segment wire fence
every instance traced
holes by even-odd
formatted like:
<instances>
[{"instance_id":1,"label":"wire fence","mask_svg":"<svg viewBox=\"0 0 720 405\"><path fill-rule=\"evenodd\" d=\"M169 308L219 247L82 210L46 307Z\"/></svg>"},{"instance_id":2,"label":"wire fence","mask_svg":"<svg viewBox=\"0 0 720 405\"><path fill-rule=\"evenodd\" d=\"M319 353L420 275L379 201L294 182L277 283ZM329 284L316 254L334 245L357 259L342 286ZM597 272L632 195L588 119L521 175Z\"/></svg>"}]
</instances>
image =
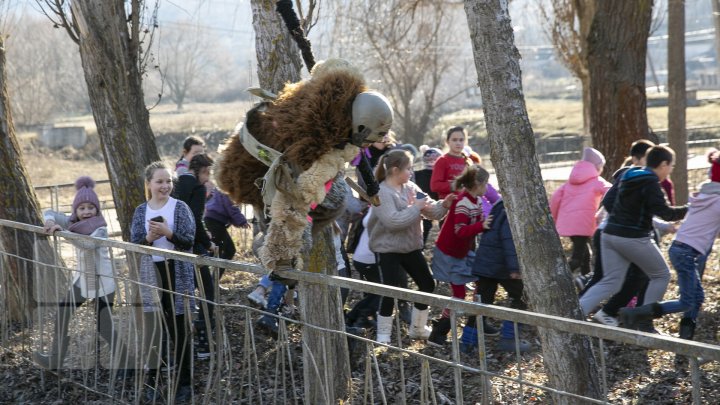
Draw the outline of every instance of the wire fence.
<instances>
[{"instance_id":1,"label":"wire fence","mask_svg":"<svg viewBox=\"0 0 720 405\"><path fill-rule=\"evenodd\" d=\"M183 386L183 354L190 353L189 365L194 403L303 404L310 383L326 394L339 384L338 376L325 373L318 365L331 358L346 364L353 370L342 398L325 397L324 403L372 403L433 404L549 402L563 396L568 402L605 403L623 402L612 396L614 350L656 350L688 359L689 373L686 377L693 403L712 403L702 363L720 361L719 346L502 307L469 302L337 276L295 271L282 275L298 281L298 300L323 306L316 296L308 296L312 286L326 286L337 297L341 288L393 298L397 301L418 302L451 310L451 343L445 351L429 351L424 344L409 339L401 322L396 316L391 345L378 344L366 330L331 328L287 312L271 313L238 303L236 299L219 298L211 301L202 296L180 295L179 304L187 316L176 326L149 310L142 292L177 294L140 281L138 264L142 255L153 254L171 260L192 263L197 273L205 265L217 273L218 269L261 275L266 272L258 265L167 251L113 240L92 238L62 231L50 238L38 227L0 219L0 228L13 233L16 244L0 249L0 353L20 359L16 367L37 370L37 389L45 394L48 401L143 403L148 399L172 403ZM590 398L550 387L543 368L537 366L539 352L521 353L522 337L531 336L536 327L589 337L598 360L603 398ZM109 332L99 326L103 310L98 304L79 307L67 326L68 346L61 364L48 371L37 364L57 353L61 304L68 301L73 307L81 302L68 299L68 289L79 268L71 250L76 245L108 248L116 288ZM515 350L501 358L491 338L484 336L482 317L513 321ZM11 314L18 274L26 274L33 282L27 306L21 309L32 320L23 326ZM457 329L465 317L478 317L477 352L463 353ZM278 320L277 339L271 339L257 328L256 317L267 316ZM196 359L199 350L190 342L198 341L204 328L210 344L210 356L203 360ZM197 315L210 307L214 308L214 320L198 324ZM335 351L330 341L339 336L347 340L347 350ZM177 346L179 329L190 333L182 348ZM0 397L15 403L16 399L0 388ZM307 357L309 346L320 347L319 354ZM303 336L310 330L321 338L312 341ZM32 249L21 249L21 240L31 240ZM638 390L633 401L643 400Z\"/></svg>"}]
</instances>

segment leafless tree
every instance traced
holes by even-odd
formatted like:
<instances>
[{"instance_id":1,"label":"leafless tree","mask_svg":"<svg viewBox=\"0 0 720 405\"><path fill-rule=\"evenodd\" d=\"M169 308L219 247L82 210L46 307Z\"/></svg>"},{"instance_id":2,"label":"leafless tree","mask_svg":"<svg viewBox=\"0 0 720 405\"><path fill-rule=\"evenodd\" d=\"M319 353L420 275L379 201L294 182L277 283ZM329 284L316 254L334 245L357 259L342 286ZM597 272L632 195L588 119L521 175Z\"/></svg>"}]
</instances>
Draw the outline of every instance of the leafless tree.
<instances>
[{"instance_id":1,"label":"leafless tree","mask_svg":"<svg viewBox=\"0 0 720 405\"><path fill-rule=\"evenodd\" d=\"M621 166L629 146L634 140L648 137L647 104L645 83L647 44L652 18L653 0L638 0L636 1L604 1L598 2L588 38L588 64L590 76L591 110L590 130L593 145L603 153L607 159L604 173L609 173Z\"/></svg>"},{"instance_id":2,"label":"leafless tree","mask_svg":"<svg viewBox=\"0 0 720 405\"><path fill-rule=\"evenodd\" d=\"M485 118L491 149L491 155L505 203L530 305L533 310L542 313L578 319L583 317L563 254L562 248L551 216L535 150L533 131L530 124L524 99L519 61L519 53L514 44L514 37L506 0L466 0L465 5L479 83L484 103ZM596 361L592 352L589 338L539 327L545 365L551 386L561 391L579 394L593 398L600 398L600 386ZM562 404L577 403L566 397L553 396L553 403Z\"/></svg>"},{"instance_id":3,"label":"leafless tree","mask_svg":"<svg viewBox=\"0 0 720 405\"><path fill-rule=\"evenodd\" d=\"M9 37L6 43L8 57L7 67L9 89L13 95L12 99L13 113L17 125L34 125L48 123L55 115L88 111L88 97L84 79L76 73L82 69L79 55L75 50L76 45L46 21L23 16L8 28Z\"/></svg>"},{"instance_id":4,"label":"leafless tree","mask_svg":"<svg viewBox=\"0 0 720 405\"><path fill-rule=\"evenodd\" d=\"M345 29L351 33L342 45L344 52L352 51L353 59L367 64L368 76L377 75L378 79L369 83L383 92L392 100L396 116L394 128L402 140L418 145L422 144L426 133L442 107L475 84L448 80L454 68L462 67L462 60L456 57L458 39L454 37L456 22L454 17L461 16L458 2L440 2L424 1L408 2L401 0L370 0L365 2L351 2L335 24L339 27L349 25Z\"/></svg>"},{"instance_id":5,"label":"leafless tree","mask_svg":"<svg viewBox=\"0 0 720 405\"><path fill-rule=\"evenodd\" d=\"M48 18L58 27L62 27L73 40L78 43L92 110L111 182L113 195L124 241L129 240L131 219L135 208L145 200L143 170L146 165L159 159L143 96L142 77L150 53L143 51L150 45L155 31L157 4L148 6L143 0L132 0L128 2L117 0L107 1L75 0L68 4L65 0L36 0Z\"/></svg>"}]
</instances>

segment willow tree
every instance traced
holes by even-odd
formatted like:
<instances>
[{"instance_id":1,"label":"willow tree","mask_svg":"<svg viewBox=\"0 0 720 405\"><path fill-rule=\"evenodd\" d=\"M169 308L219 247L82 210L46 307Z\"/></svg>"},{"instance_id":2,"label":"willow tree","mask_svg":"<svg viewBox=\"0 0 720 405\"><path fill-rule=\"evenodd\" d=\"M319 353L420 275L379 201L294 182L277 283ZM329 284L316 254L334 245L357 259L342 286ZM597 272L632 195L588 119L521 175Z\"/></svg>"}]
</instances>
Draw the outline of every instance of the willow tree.
<instances>
[{"instance_id":1,"label":"willow tree","mask_svg":"<svg viewBox=\"0 0 720 405\"><path fill-rule=\"evenodd\" d=\"M154 27L144 21L146 5L143 0L132 0L128 2L120 0L97 1L91 0L73 0L68 7L65 0L38 0L46 14L56 26L63 27L71 39L78 43L91 106L111 184L115 207L124 240L130 240L130 224L135 208L145 201L143 168L159 158L144 99L142 84L143 67L146 61L143 46L148 47ZM129 6L130 14L126 13L126 2Z\"/></svg>"},{"instance_id":2,"label":"willow tree","mask_svg":"<svg viewBox=\"0 0 720 405\"><path fill-rule=\"evenodd\" d=\"M308 70L312 68L311 55L304 54L301 60L299 48L292 40L289 32L276 10L276 1L264 0L252 0L253 22L256 38L256 49L258 68L258 75L260 86L277 94L286 83L299 81L303 59L305 59ZM347 341L344 335L330 334L311 328L303 328L304 402L312 404L342 402L349 394L351 377ZM300 311L302 319L307 323L331 330L345 330L339 289L326 285L300 283ZM337 267L331 228L327 227L317 233L311 251L303 253L305 266L304 270L317 273L337 275ZM310 27L316 2L311 0L304 16L301 9L300 26L304 32Z\"/></svg>"},{"instance_id":3,"label":"willow tree","mask_svg":"<svg viewBox=\"0 0 720 405\"><path fill-rule=\"evenodd\" d=\"M534 144L534 135L529 121L523 93L519 59L506 0L465 0L465 6L490 145L491 155L505 203L530 306L536 312L582 320L582 314L563 254L562 247L551 216ZM545 367L551 386L556 389L595 398L601 397L597 365L588 337L539 328ZM577 400L557 396L554 402L560 404L573 403Z\"/></svg>"},{"instance_id":4,"label":"willow tree","mask_svg":"<svg viewBox=\"0 0 720 405\"><path fill-rule=\"evenodd\" d=\"M607 0L598 2L588 38L588 62L590 77L591 111L590 130L593 146L603 152L607 160L605 172L610 173L621 165L632 141L648 137L647 103L645 87L647 44L652 18L653 0Z\"/></svg>"},{"instance_id":5,"label":"willow tree","mask_svg":"<svg viewBox=\"0 0 720 405\"><path fill-rule=\"evenodd\" d=\"M24 166L21 150L17 140L12 119L7 82L4 34L0 32L0 175L3 179L0 183L0 194L2 198L0 205L0 218L8 220L36 225L41 223L39 204L27 172ZM29 262L3 255L0 259L0 265L3 269L0 281L0 297L5 298L6 313L10 319L23 322L30 319L30 311L34 303L29 292L33 291L32 285L32 268ZM33 257L35 239L32 234L6 227L0 227L0 251L6 253L29 259Z\"/></svg>"}]
</instances>

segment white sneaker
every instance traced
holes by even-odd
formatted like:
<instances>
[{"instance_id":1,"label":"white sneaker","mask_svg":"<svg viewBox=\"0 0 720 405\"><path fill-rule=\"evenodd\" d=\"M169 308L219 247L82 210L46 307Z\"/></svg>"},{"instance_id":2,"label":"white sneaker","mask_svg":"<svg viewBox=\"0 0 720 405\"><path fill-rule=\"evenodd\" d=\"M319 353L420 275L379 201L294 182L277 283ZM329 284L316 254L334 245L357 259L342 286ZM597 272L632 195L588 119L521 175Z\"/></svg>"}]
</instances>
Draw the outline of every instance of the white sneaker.
<instances>
[{"instance_id":1,"label":"white sneaker","mask_svg":"<svg viewBox=\"0 0 720 405\"><path fill-rule=\"evenodd\" d=\"M617 317L612 317L606 313L601 309L596 312L593 316L593 320L599 323L609 326L613 326L618 327L619 323Z\"/></svg>"},{"instance_id":2,"label":"white sneaker","mask_svg":"<svg viewBox=\"0 0 720 405\"><path fill-rule=\"evenodd\" d=\"M264 296L265 295L261 293L256 290L247 295L248 299L252 305L260 308L261 309L265 309L267 306L267 301Z\"/></svg>"}]
</instances>

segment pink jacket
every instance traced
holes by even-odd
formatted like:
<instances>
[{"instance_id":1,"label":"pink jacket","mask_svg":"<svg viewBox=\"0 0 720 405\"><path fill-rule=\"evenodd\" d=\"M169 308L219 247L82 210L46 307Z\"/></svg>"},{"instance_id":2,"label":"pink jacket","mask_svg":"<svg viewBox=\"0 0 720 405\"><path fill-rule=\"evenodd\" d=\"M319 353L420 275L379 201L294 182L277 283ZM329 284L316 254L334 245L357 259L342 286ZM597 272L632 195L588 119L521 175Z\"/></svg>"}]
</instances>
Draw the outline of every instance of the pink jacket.
<instances>
[{"instance_id":1,"label":"pink jacket","mask_svg":"<svg viewBox=\"0 0 720 405\"><path fill-rule=\"evenodd\" d=\"M553 193L550 204L551 212L556 224L557 230L560 236L592 236L596 228L595 214L599 207L600 201L606 192L612 185L601 177L592 163L585 161L578 161L574 166L570 174L569 181L564 184Z\"/></svg>"}]
</instances>

